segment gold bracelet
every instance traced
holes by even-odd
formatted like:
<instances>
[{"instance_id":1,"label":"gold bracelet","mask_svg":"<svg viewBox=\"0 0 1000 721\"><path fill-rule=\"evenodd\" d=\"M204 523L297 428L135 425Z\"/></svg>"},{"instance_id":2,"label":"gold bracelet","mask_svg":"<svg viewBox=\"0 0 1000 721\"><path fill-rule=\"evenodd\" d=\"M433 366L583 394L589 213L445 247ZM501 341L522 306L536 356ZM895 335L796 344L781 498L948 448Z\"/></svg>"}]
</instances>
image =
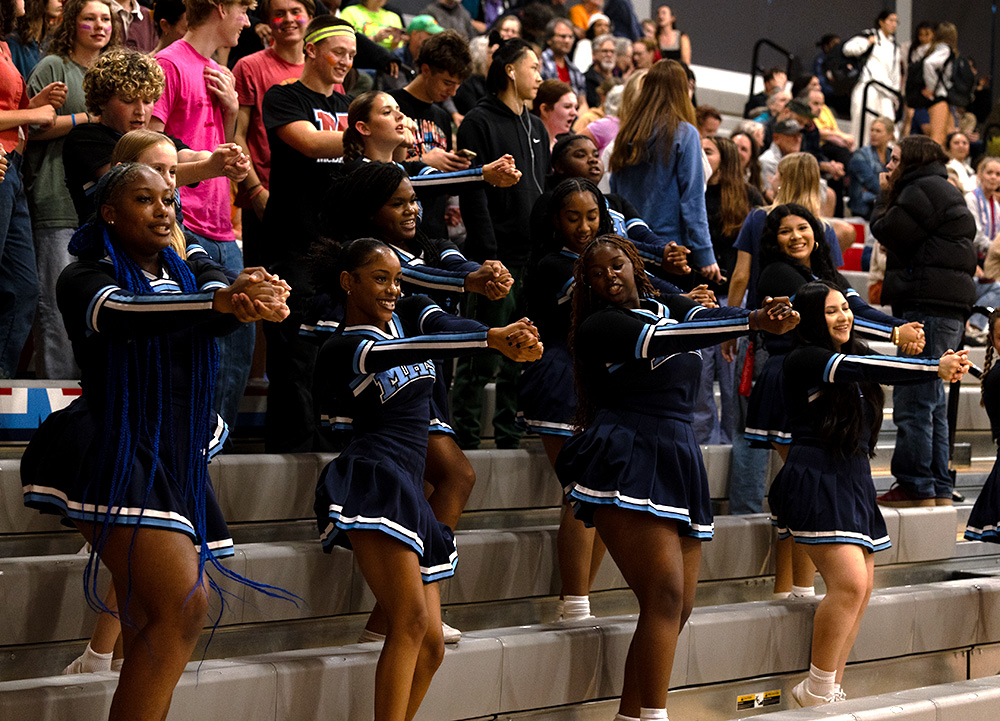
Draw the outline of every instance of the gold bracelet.
<instances>
[{"instance_id":1,"label":"gold bracelet","mask_svg":"<svg viewBox=\"0 0 1000 721\"><path fill-rule=\"evenodd\" d=\"M894 345L898 347L900 345L899 340L899 326L893 328L891 336L891 341Z\"/></svg>"}]
</instances>

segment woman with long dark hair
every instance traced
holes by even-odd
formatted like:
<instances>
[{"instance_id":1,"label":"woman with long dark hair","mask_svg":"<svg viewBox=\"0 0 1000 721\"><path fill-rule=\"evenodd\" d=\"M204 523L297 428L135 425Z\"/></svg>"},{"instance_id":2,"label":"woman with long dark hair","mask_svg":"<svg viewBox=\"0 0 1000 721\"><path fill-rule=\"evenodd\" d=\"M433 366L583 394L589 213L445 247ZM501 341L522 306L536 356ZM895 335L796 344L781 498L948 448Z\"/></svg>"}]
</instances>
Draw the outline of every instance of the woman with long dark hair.
<instances>
[{"instance_id":1,"label":"woman with long dark hair","mask_svg":"<svg viewBox=\"0 0 1000 721\"><path fill-rule=\"evenodd\" d=\"M712 538L712 514L702 456L691 429L690 419L700 360L697 349L761 327L777 332L788 331L798 320L783 299L769 299L759 311L725 308L707 309L686 298L671 295L659 299L631 242L608 234L590 242L576 262L570 342L574 358L580 432L566 441L555 468L579 520L594 525L638 600L640 613L627 660L618 719L663 719L676 640L691 611L701 558L700 541Z\"/></svg>"},{"instance_id":2,"label":"woman with long dark hair","mask_svg":"<svg viewBox=\"0 0 1000 721\"><path fill-rule=\"evenodd\" d=\"M740 164L740 153L734 142L721 136L702 138L702 147L712 171L706 187L705 198L709 229L714 252L724 279L721 283L709 283L708 288L724 302L728 291L728 279L736 265L737 251L733 245L750 210L763 204L763 196L744 180ZM733 368L731 362L723 357L721 345L702 350L703 371L695 413L695 433L701 444L730 444L734 433L735 407ZM721 415L714 399L714 382L720 385Z\"/></svg>"},{"instance_id":3,"label":"woman with long dark hair","mask_svg":"<svg viewBox=\"0 0 1000 721\"><path fill-rule=\"evenodd\" d=\"M795 333L796 346L783 361L783 379L793 438L786 462L774 481L769 496L773 521L782 537L790 537L804 546L823 578L827 589L814 614L810 674L792 690L792 698L802 707L844 700L842 676L873 587L873 552L889 548L890 542L877 502L869 464L882 420L883 384L918 383L941 379L957 382L968 369L967 352L947 350L939 359L909 359L873 355L856 338L851 304L838 286L825 280L803 284L794 301L802 319Z\"/></svg>"},{"instance_id":4,"label":"woman with long dark hair","mask_svg":"<svg viewBox=\"0 0 1000 721\"><path fill-rule=\"evenodd\" d=\"M98 219L79 229L69 249L79 258L62 272L56 294L82 375L83 396L45 420L26 449L21 466L25 505L61 515L87 539L93 550L84 579L88 599L95 608L102 608L97 591L97 557L112 573L122 625L125 659L109 719L158 721L166 716L174 687L190 657L206 619L209 588L221 590L206 570L280 596L280 589L251 583L218 562L235 551L208 478L207 463L227 439L229 429L211 407L218 356L216 337L233 331L242 322L282 320L287 314L287 288L259 268L247 269L231 284L218 266L203 257L183 262L169 246L174 218L174 191L156 171L146 165L124 164L109 171L96 192Z\"/></svg>"},{"instance_id":5,"label":"woman with long dark hair","mask_svg":"<svg viewBox=\"0 0 1000 721\"><path fill-rule=\"evenodd\" d=\"M687 77L682 66L674 60L658 61L647 74L641 88L635 112L623 117L611 157L611 189L631 202L647 222L654 233L662 238L676 238L691 250L691 265L708 279L718 282L723 277L713 253L706 215L704 189L705 178L699 134L695 127L694 110L688 94Z\"/></svg>"},{"instance_id":6,"label":"woman with long dark hair","mask_svg":"<svg viewBox=\"0 0 1000 721\"><path fill-rule=\"evenodd\" d=\"M342 246L331 241L322 244L313 254L315 287L344 306L343 322L321 350L317 362L317 400L321 409L330 407L353 418L354 436L339 456L324 469L317 484L315 508L324 549L339 545L351 548L366 580L389 621L375 676L375 721L403 721L414 716L444 654L438 581L453 575L457 557L452 529L436 519L430 503L424 498L424 462L427 455L429 403L436 374L433 359L497 351L517 361L536 360L543 352L534 327L525 319L493 330L475 321L451 316L423 295L400 299L403 274L396 252L380 241L364 237Z\"/></svg>"}]
</instances>

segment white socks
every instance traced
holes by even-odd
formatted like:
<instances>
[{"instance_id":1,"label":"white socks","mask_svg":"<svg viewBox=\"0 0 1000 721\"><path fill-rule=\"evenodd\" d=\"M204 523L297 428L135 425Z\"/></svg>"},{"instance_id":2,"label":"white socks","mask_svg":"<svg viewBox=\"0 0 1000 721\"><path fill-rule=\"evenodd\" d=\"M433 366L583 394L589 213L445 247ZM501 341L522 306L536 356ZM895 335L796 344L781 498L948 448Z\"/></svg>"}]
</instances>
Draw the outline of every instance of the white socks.
<instances>
[{"instance_id":1,"label":"white socks","mask_svg":"<svg viewBox=\"0 0 1000 721\"><path fill-rule=\"evenodd\" d=\"M810 664L810 671L806 686L809 693L822 697L829 697L834 693L835 687L835 683L836 671L825 671L819 668L814 665Z\"/></svg>"},{"instance_id":2,"label":"white socks","mask_svg":"<svg viewBox=\"0 0 1000 721\"><path fill-rule=\"evenodd\" d=\"M815 591L814 586L802 587L793 585L789 595L790 598L798 598L811 597L815 596Z\"/></svg>"},{"instance_id":3,"label":"white socks","mask_svg":"<svg viewBox=\"0 0 1000 721\"><path fill-rule=\"evenodd\" d=\"M640 708L640 721L667 721L668 718L666 709L660 709Z\"/></svg>"},{"instance_id":4,"label":"white socks","mask_svg":"<svg viewBox=\"0 0 1000 721\"><path fill-rule=\"evenodd\" d=\"M113 652L109 652L105 654L100 654L93 651L89 642L84 653L63 670L62 674L66 675L84 673L89 673L110 670L113 656Z\"/></svg>"},{"instance_id":5,"label":"white socks","mask_svg":"<svg viewBox=\"0 0 1000 721\"><path fill-rule=\"evenodd\" d=\"M590 618L591 613L589 596L578 596L566 595L561 603L560 614L561 620L569 621Z\"/></svg>"},{"instance_id":6,"label":"white socks","mask_svg":"<svg viewBox=\"0 0 1000 721\"><path fill-rule=\"evenodd\" d=\"M627 716L618 713L615 717L614 721L639 721L641 720L634 717Z\"/></svg>"},{"instance_id":7,"label":"white socks","mask_svg":"<svg viewBox=\"0 0 1000 721\"><path fill-rule=\"evenodd\" d=\"M116 672L120 672L123 664L124 659L122 658L112 660L110 670Z\"/></svg>"}]
</instances>

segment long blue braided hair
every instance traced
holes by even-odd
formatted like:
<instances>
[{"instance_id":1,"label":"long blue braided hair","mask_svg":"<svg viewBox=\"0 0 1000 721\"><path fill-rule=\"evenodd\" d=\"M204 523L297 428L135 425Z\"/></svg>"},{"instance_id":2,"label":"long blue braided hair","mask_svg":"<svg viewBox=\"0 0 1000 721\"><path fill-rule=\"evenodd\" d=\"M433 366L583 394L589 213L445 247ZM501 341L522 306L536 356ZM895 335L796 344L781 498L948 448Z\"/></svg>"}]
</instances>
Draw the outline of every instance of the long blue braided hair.
<instances>
[{"instance_id":1,"label":"long blue braided hair","mask_svg":"<svg viewBox=\"0 0 1000 721\"><path fill-rule=\"evenodd\" d=\"M250 580L224 566L212 553L207 541L206 505L209 481L207 468L208 446L215 417L212 402L219 361L218 347L213 337L196 329L189 331L191 376L187 397L174 396L170 370L176 358L169 334L132 338L109 337L100 464L102 480L107 483L108 494L101 501L109 510L94 517L99 526L84 577L87 602L95 611L107 611L97 587L97 558L121 515L126 492L137 483L145 483L144 499L148 498L163 454L174 454L178 471L184 472L183 491L188 507L193 509L193 518L199 551L199 579L208 563L221 575L268 595L294 601L298 597L280 588ZM138 294L150 294L154 292L143 270L114 241L99 213L102 206L115 201L125 187L151 168L137 163L115 165L100 181L95 192L96 215L75 233L68 248L71 255L88 259L105 258L112 263L116 282L121 289ZM194 273L172 248L166 247L160 254L162 264L184 294L199 292ZM133 472L140 442L150 457L147 478L137 478ZM190 420L179 429L173 427L173 404L185 403L182 416ZM219 595L225 607L226 593L210 575L205 574L211 589ZM128 609L128 598L119 608ZM221 618L221 607L212 632Z\"/></svg>"}]
</instances>

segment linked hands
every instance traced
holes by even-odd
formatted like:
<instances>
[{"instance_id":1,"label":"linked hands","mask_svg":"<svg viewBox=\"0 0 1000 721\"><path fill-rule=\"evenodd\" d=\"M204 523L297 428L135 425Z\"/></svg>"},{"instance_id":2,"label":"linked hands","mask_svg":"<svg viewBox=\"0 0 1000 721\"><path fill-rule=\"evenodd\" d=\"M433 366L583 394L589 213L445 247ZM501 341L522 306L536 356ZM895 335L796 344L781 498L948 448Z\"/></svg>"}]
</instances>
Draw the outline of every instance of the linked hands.
<instances>
[{"instance_id":1,"label":"linked hands","mask_svg":"<svg viewBox=\"0 0 1000 721\"><path fill-rule=\"evenodd\" d=\"M510 359L518 362L533 361L541 358L543 351L543 345L540 340L537 329L529 319L524 318L504 327L493 328L488 331L487 337L488 347L497 350Z\"/></svg>"},{"instance_id":2,"label":"linked hands","mask_svg":"<svg viewBox=\"0 0 1000 721\"><path fill-rule=\"evenodd\" d=\"M253 322L260 320L279 322L285 319L289 314L287 303L291 288L284 280L260 267L244 269L234 282L227 288L216 291L213 303L214 309L220 312L233 314L240 322Z\"/></svg>"}]
</instances>

